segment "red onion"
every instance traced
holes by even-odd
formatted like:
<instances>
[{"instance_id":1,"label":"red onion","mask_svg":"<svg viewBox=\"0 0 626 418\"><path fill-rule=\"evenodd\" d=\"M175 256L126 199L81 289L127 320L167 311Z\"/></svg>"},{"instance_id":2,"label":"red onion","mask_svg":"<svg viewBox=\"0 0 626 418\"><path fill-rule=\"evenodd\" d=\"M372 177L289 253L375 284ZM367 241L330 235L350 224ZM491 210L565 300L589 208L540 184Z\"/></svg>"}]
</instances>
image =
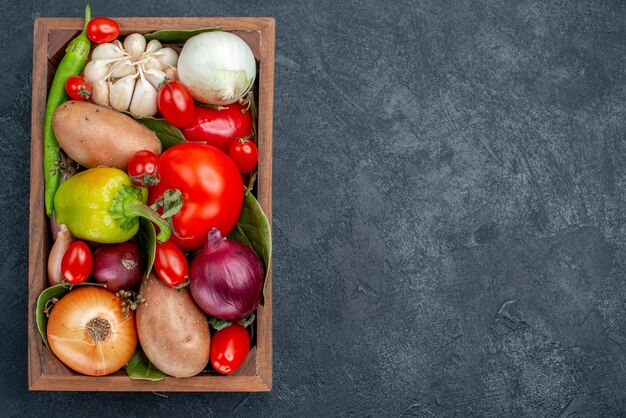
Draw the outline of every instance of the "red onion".
<instances>
[{"instance_id":1,"label":"red onion","mask_svg":"<svg viewBox=\"0 0 626 418\"><path fill-rule=\"evenodd\" d=\"M93 275L96 281L107 284L107 289L115 292L122 288L127 289L133 288L140 282L144 272L144 260L142 252L138 244L132 241L116 244L106 244L100 245L93 251Z\"/></svg>"},{"instance_id":2,"label":"red onion","mask_svg":"<svg viewBox=\"0 0 626 418\"><path fill-rule=\"evenodd\" d=\"M255 310L259 305L264 283L264 268L257 254L250 247L235 241L222 239L218 229L214 228L209 232L207 241L202 249L193 260L190 270L190 291L196 303L208 314L214 317L226 320L235 320L245 318Z\"/></svg>"}]
</instances>

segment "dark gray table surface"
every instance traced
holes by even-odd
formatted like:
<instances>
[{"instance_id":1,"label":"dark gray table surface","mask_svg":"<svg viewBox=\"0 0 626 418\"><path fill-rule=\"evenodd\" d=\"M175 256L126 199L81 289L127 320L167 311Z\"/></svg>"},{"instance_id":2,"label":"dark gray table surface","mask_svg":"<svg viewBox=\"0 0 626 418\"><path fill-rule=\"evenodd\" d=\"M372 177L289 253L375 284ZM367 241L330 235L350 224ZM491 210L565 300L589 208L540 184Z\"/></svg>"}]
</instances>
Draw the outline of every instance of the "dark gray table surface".
<instances>
[{"instance_id":1,"label":"dark gray table surface","mask_svg":"<svg viewBox=\"0 0 626 418\"><path fill-rule=\"evenodd\" d=\"M91 3L96 16L276 16L276 49L274 151L274 390L268 394L153 394L29 393L27 387L27 234L32 22L36 16L82 16L84 3L76 0L5 2L0 35L5 55L0 61L3 88L0 98L0 156L3 170L1 279L2 327L0 394L1 416L168 416L613 416L626 414L626 72L626 3L621 1L310 1L112 1Z\"/></svg>"}]
</instances>

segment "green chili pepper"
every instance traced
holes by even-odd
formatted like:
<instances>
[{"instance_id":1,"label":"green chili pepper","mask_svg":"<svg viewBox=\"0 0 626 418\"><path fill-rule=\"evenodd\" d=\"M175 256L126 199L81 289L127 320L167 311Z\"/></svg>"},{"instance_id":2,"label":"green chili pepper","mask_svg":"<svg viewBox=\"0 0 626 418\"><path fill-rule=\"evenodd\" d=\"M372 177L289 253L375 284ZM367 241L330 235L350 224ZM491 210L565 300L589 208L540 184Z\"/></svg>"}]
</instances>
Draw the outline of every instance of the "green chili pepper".
<instances>
[{"instance_id":1,"label":"green chili pepper","mask_svg":"<svg viewBox=\"0 0 626 418\"><path fill-rule=\"evenodd\" d=\"M54 198L55 214L57 223L66 225L74 237L98 243L118 243L127 241L135 235L139 228L139 217L144 217L158 225L159 231L157 238L160 242L168 241L170 234L170 229L166 222L152 209L145 204L148 198L147 189L134 187L130 178L126 173L116 168L99 167L83 171L71 177L60 185Z\"/></svg>"},{"instance_id":2,"label":"green chili pepper","mask_svg":"<svg viewBox=\"0 0 626 418\"><path fill-rule=\"evenodd\" d=\"M61 157L58 142L54 134L52 124L52 116L57 107L68 99L65 87L68 77L80 74L88 57L91 44L86 35L87 24L91 19L91 8L87 4L85 12L85 24L82 32L74 39L70 43L66 49L66 53L57 68L52 82L47 101L44 125L44 170L45 192L45 205L48 216L52 214L54 207L54 197L60 181Z\"/></svg>"}]
</instances>

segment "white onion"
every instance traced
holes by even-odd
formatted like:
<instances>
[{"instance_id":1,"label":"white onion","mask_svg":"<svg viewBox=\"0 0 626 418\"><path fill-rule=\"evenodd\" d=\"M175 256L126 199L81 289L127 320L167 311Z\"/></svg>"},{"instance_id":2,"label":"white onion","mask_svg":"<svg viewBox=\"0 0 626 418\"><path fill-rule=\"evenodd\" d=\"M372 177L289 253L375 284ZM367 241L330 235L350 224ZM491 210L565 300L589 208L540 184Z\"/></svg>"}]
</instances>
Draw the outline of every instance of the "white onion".
<instances>
[{"instance_id":1,"label":"white onion","mask_svg":"<svg viewBox=\"0 0 626 418\"><path fill-rule=\"evenodd\" d=\"M181 52L178 62L178 79L187 86L195 99L206 104L225 105L233 103L240 99L250 88L256 76L256 63L253 53L247 44L239 37L228 32L206 32L190 38L185 44Z\"/></svg>"}]
</instances>

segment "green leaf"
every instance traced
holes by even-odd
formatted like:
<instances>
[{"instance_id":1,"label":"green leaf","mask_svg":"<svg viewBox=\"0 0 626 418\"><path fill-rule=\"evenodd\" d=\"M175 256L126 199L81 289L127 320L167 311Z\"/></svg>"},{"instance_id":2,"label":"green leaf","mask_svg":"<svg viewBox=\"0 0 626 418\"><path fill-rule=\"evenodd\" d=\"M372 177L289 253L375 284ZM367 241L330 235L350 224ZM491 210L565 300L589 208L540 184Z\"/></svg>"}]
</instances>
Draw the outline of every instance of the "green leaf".
<instances>
[{"instance_id":1,"label":"green leaf","mask_svg":"<svg viewBox=\"0 0 626 418\"><path fill-rule=\"evenodd\" d=\"M46 347L50 348L47 339L47 327L48 317L44 311L48 303L53 299L59 299L70 291L70 286L63 284L56 285L46 288L39 296L37 301L36 316L36 321L38 329L42 337L42 339Z\"/></svg>"},{"instance_id":2,"label":"green leaf","mask_svg":"<svg viewBox=\"0 0 626 418\"><path fill-rule=\"evenodd\" d=\"M228 234L228 239L240 242L252 248L257 254L261 260L264 266L266 280L270 264L272 248L271 233L269 222L257 200L252 193L245 193L242 211L237 223L233 230ZM264 305L264 296L260 304Z\"/></svg>"},{"instance_id":3,"label":"green leaf","mask_svg":"<svg viewBox=\"0 0 626 418\"><path fill-rule=\"evenodd\" d=\"M148 41L155 39L163 43L183 43L192 37L201 33L208 32L217 31L221 31L224 27L219 26L217 27L211 27L192 30L162 30L150 33L144 35L145 39Z\"/></svg>"},{"instance_id":4,"label":"green leaf","mask_svg":"<svg viewBox=\"0 0 626 418\"><path fill-rule=\"evenodd\" d=\"M52 286L44 289L37 299L36 312L36 321L38 330L46 347L50 348L47 339L47 328L48 316L45 311L48 304L48 309L49 311L53 304L52 300L55 299L59 300L73 288L86 285L104 287L104 284L94 283L84 283L75 285L71 285L67 283L64 283Z\"/></svg>"},{"instance_id":5,"label":"green leaf","mask_svg":"<svg viewBox=\"0 0 626 418\"><path fill-rule=\"evenodd\" d=\"M145 116L138 117L129 112L121 112L123 113L155 132L161 143L163 150L165 150L179 144L186 142L185 138L180 130L167 122L165 119L162 119Z\"/></svg>"},{"instance_id":6,"label":"green leaf","mask_svg":"<svg viewBox=\"0 0 626 418\"><path fill-rule=\"evenodd\" d=\"M145 355L139 346L125 367L129 378L134 379L156 381L163 379L166 375L153 365Z\"/></svg>"},{"instance_id":7,"label":"green leaf","mask_svg":"<svg viewBox=\"0 0 626 418\"><path fill-rule=\"evenodd\" d=\"M145 278L149 276L153 266L155 257L157 236L154 225L148 220L140 217L140 230L137 236L143 251L147 255L146 260L146 267Z\"/></svg>"}]
</instances>

